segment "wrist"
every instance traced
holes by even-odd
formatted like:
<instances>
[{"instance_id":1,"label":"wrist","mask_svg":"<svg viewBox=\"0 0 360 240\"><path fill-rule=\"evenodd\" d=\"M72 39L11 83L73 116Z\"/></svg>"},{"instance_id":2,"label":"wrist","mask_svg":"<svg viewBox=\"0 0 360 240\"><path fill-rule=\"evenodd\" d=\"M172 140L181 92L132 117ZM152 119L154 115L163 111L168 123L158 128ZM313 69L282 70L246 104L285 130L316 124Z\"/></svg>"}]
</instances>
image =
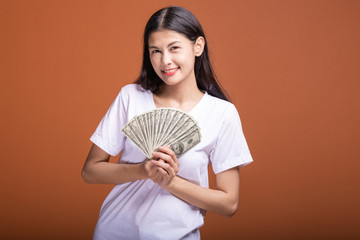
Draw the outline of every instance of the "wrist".
<instances>
[{"instance_id":1,"label":"wrist","mask_svg":"<svg viewBox=\"0 0 360 240\"><path fill-rule=\"evenodd\" d=\"M144 162L138 164L138 172L140 179L146 179L147 177L146 171L145 168L145 163L146 159Z\"/></svg>"},{"instance_id":2,"label":"wrist","mask_svg":"<svg viewBox=\"0 0 360 240\"><path fill-rule=\"evenodd\" d=\"M138 170L140 178L141 179L147 179L149 178L148 174L146 170L146 162L149 160L145 160L139 164L138 165Z\"/></svg>"},{"instance_id":3,"label":"wrist","mask_svg":"<svg viewBox=\"0 0 360 240\"><path fill-rule=\"evenodd\" d=\"M171 188L172 190L176 184L177 178L179 177L175 176L170 180L168 181L167 185L163 187L164 189L170 192Z\"/></svg>"}]
</instances>

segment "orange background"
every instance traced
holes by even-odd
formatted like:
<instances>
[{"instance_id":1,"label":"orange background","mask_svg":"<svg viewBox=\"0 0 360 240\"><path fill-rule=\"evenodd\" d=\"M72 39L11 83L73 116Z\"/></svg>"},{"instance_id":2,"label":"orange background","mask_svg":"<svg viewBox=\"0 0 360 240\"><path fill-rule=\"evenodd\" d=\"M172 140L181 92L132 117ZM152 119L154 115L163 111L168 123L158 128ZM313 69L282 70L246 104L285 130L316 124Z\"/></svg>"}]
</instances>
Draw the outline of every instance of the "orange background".
<instances>
[{"instance_id":1,"label":"orange background","mask_svg":"<svg viewBox=\"0 0 360 240\"><path fill-rule=\"evenodd\" d=\"M209 212L201 230L203 239L353 239L359 236L360 197L359 188L359 111L360 1L308 0L181 1L57 0L1 0L0 4L1 154L1 215L0 234L3 239L90 239L102 201L113 186L107 185L89 185L83 182L79 174L91 144L89 138L121 87L134 81L140 70L143 30L147 20L157 9L173 4L186 7L198 17L207 35L213 63L218 76L229 93L240 114L247 140L255 162L241 170L241 187L239 211L231 220Z\"/></svg>"}]
</instances>

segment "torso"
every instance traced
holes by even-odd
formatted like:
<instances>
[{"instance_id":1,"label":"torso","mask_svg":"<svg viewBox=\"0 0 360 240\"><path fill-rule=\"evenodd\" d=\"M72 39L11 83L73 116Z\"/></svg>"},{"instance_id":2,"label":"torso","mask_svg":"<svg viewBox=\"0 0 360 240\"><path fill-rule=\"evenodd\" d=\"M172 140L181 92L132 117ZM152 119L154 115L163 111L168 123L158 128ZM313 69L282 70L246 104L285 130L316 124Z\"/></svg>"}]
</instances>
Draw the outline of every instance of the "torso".
<instances>
[{"instance_id":1,"label":"torso","mask_svg":"<svg viewBox=\"0 0 360 240\"><path fill-rule=\"evenodd\" d=\"M115 186L104 202L101 211L94 236L103 236L110 233L121 239L179 239L203 225L204 211L177 198L150 180L140 180ZM222 122L228 109L233 108L232 104L209 95L201 93L199 100L188 105L187 112L197 121L200 128L202 138L200 143L179 157L180 165L178 175L194 183L204 187L208 187L208 168L213 151L218 144L218 137L222 127ZM161 106L161 98L158 98L149 91L142 89L139 85L131 84L123 88L121 98L122 103L117 105L124 109L114 109L114 112L126 112L124 123L130 120L135 116ZM122 151L120 163L137 163L143 161L146 157L129 139L125 138L118 151ZM102 140L111 146L116 143L111 138ZM106 133L98 133L99 138ZM122 129L121 125L115 129ZM217 158L221 162L223 158Z\"/></svg>"}]
</instances>

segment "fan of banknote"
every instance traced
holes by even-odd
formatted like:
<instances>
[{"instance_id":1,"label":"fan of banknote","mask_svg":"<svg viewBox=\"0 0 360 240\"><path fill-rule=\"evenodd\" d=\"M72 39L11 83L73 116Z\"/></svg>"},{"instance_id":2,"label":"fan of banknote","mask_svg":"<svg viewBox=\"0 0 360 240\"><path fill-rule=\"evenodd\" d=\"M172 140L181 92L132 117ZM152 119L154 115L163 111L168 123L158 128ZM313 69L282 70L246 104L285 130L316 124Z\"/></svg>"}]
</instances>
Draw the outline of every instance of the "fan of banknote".
<instances>
[{"instance_id":1,"label":"fan of banknote","mask_svg":"<svg viewBox=\"0 0 360 240\"><path fill-rule=\"evenodd\" d=\"M177 156L179 156L200 142L201 138L200 129L196 121L191 116L184 112L173 108L157 108L154 110L135 116L120 130L150 159L152 158L152 152L157 151L159 146L163 146L170 145L170 146Z\"/></svg>"}]
</instances>

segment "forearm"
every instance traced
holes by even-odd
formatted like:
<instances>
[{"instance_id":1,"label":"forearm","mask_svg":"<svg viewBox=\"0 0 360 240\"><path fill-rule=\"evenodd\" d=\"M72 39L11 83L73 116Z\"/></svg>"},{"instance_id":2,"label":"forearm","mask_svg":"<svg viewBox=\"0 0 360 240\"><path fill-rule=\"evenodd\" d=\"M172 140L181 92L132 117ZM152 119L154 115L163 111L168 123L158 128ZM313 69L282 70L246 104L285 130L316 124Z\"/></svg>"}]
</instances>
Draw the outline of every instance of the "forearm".
<instances>
[{"instance_id":1,"label":"forearm","mask_svg":"<svg viewBox=\"0 0 360 240\"><path fill-rule=\"evenodd\" d=\"M219 189L214 190L197 185L177 176L166 186L164 188L172 194L189 203L200 208L214 212L224 216L230 217L236 212L238 205L238 196L231 194Z\"/></svg>"},{"instance_id":2,"label":"forearm","mask_svg":"<svg viewBox=\"0 0 360 240\"><path fill-rule=\"evenodd\" d=\"M97 162L84 166L82 173L82 177L87 183L110 184L120 184L124 183L143 179L147 178L142 168L141 164L121 164L105 162Z\"/></svg>"}]
</instances>

